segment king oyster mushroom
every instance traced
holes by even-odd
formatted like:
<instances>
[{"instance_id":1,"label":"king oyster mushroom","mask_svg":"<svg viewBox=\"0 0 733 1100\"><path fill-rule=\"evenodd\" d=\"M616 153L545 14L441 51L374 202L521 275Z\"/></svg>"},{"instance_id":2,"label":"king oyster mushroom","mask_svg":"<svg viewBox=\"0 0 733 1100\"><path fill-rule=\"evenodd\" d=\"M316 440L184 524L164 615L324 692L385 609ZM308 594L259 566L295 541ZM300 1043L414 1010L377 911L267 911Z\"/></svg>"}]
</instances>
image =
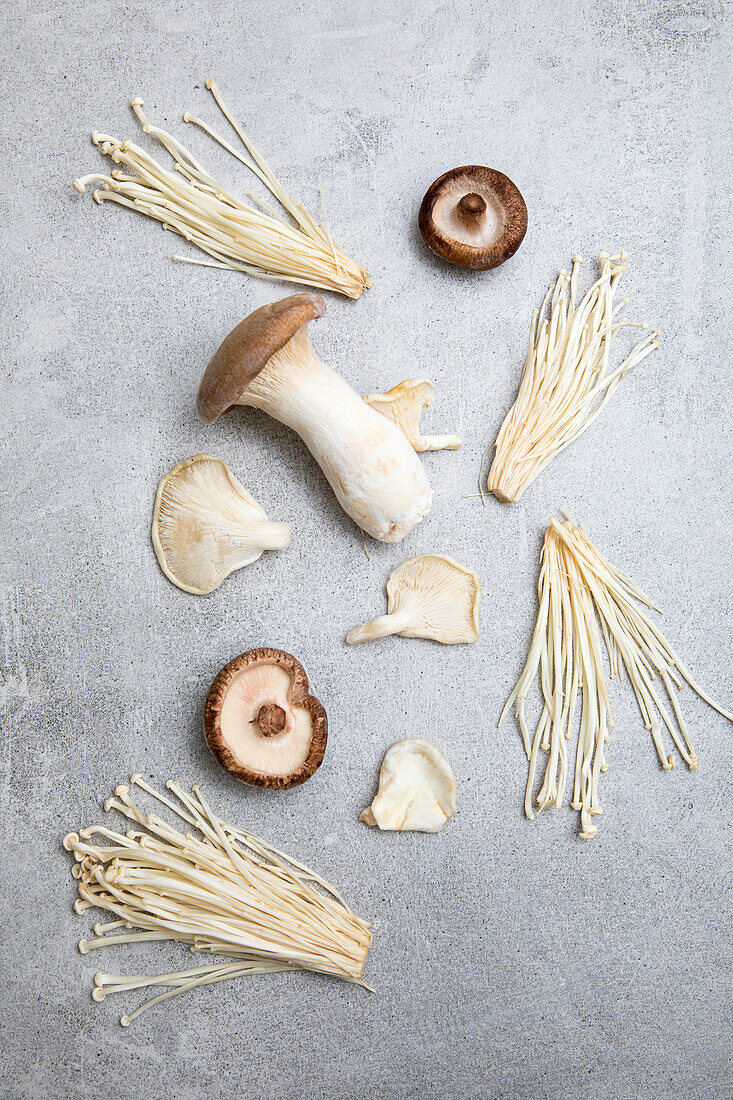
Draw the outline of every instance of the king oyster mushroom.
<instances>
[{"instance_id":1,"label":"king oyster mushroom","mask_svg":"<svg viewBox=\"0 0 733 1100\"><path fill-rule=\"evenodd\" d=\"M297 431L324 472L343 508L363 530L381 541L398 542L429 512L433 494L422 466L408 440L393 422L370 407L332 368L319 361L310 342L307 324L325 313L325 304L321 296L306 293L293 295L254 311L225 338L206 368L198 390L197 406L200 417L209 424L235 405L255 406Z\"/></svg>"},{"instance_id":2,"label":"king oyster mushroom","mask_svg":"<svg viewBox=\"0 0 733 1100\"><path fill-rule=\"evenodd\" d=\"M259 787L290 788L303 783L313 775L323 761L327 740L327 715L321 703L309 693L308 677L301 663L289 653L273 648L261 648L244 653L227 664L215 678L207 695L204 712L204 728L208 745L218 762L235 778Z\"/></svg>"},{"instance_id":3,"label":"king oyster mushroom","mask_svg":"<svg viewBox=\"0 0 733 1100\"><path fill-rule=\"evenodd\" d=\"M352 644L396 634L406 637L431 639L446 644L473 643L479 638L479 626L480 580L475 574L449 557L432 554L426 554L409 559L393 571L387 584L388 613L350 631L345 640Z\"/></svg>"},{"instance_id":4,"label":"king oyster mushroom","mask_svg":"<svg viewBox=\"0 0 733 1100\"><path fill-rule=\"evenodd\" d=\"M383 830L439 832L456 811L457 786L454 773L444 756L434 744L421 739L406 739L396 743L385 754L380 771L378 792L372 803L360 816L360 821Z\"/></svg>"},{"instance_id":5,"label":"king oyster mushroom","mask_svg":"<svg viewBox=\"0 0 733 1100\"><path fill-rule=\"evenodd\" d=\"M164 573L173 583L186 592L203 595L214 591L229 574L257 560L264 551L286 548L292 538L290 525L271 522L262 508L239 482L225 462L208 454L198 454L180 462L161 480L156 495L151 536L157 559Z\"/></svg>"},{"instance_id":6,"label":"king oyster mushroom","mask_svg":"<svg viewBox=\"0 0 733 1100\"><path fill-rule=\"evenodd\" d=\"M374 409L395 422L409 440L415 451L420 452L444 449L456 450L461 446L462 442L460 435L423 436L420 431L421 413L433 403L435 394L435 386L428 379L414 378L402 382L385 393L364 395L363 400Z\"/></svg>"},{"instance_id":7,"label":"king oyster mushroom","mask_svg":"<svg viewBox=\"0 0 733 1100\"><path fill-rule=\"evenodd\" d=\"M424 196L419 212L418 223L421 234L432 251L451 263L476 270L492 269L508 259L519 249L527 229L527 209L519 189L504 173L484 166L468 165L449 170L434 181Z\"/></svg>"}]
</instances>

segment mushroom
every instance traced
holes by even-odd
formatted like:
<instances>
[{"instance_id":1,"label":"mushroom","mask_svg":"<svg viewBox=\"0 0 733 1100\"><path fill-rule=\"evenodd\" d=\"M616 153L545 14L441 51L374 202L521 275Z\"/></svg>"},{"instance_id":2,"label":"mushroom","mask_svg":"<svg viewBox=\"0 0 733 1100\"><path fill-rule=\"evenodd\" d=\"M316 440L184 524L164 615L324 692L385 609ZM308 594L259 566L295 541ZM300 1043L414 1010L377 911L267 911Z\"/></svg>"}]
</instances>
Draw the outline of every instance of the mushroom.
<instances>
[{"instance_id":1,"label":"mushroom","mask_svg":"<svg viewBox=\"0 0 733 1100\"><path fill-rule=\"evenodd\" d=\"M523 240L527 227L527 209L521 193L513 182L502 172L480 165L468 165L449 170L433 182L424 197L420 208L418 221L421 234L432 251L451 263L476 270L485 270L499 266L516 252Z\"/></svg>"},{"instance_id":2,"label":"mushroom","mask_svg":"<svg viewBox=\"0 0 733 1100\"><path fill-rule=\"evenodd\" d=\"M459 435L431 436L422 436L420 430L421 413L433 403L435 394L435 386L428 379L414 378L402 382L385 393L364 395L363 400L382 415L394 421L403 432L413 447L418 452L446 449L454 450L461 446L462 441Z\"/></svg>"},{"instance_id":3,"label":"mushroom","mask_svg":"<svg viewBox=\"0 0 733 1100\"><path fill-rule=\"evenodd\" d=\"M244 653L227 664L219 673L209 689L204 710L204 728L208 745L218 762L235 778L256 786L282 789L297 786L311 777L322 763L327 743L327 715L321 703L309 693L308 677L301 663L289 653L273 648L260 648Z\"/></svg>"},{"instance_id":4,"label":"mushroom","mask_svg":"<svg viewBox=\"0 0 733 1100\"><path fill-rule=\"evenodd\" d=\"M380 771L378 792L372 803L360 816L359 820L370 826L378 826L380 830L439 832L456 811L456 782L454 773L444 756L434 744L420 739L406 739L396 743L385 754Z\"/></svg>"},{"instance_id":5,"label":"mushroom","mask_svg":"<svg viewBox=\"0 0 733 1100\"><path fill-rule=\"evenodd\" d=\"M254 311L227 336L207 366L198 391L197 406L200 417L209 424L235 405L251 406L262 410L297 431L319 464L344 510L368 533L380 541L397 542L429 513L433 494L421 464L403 433L387 418L378 414L331 368L319 361L309 339L307 323L325 314L325 303L319 295L298 293Z\"/></svg>"},{"instance_id":6,"label":"mushroom","mask_svg":"<svg viewBox=\"0 0 733 1100\"><path fill-rule=\"evenodd\" d=\"M287 524L270 522L262 508L239 482L225 462L208 454L199 454L179 462L161 481L156 494L151 536L157 559L164 573L173 583L186 592L202 595L214 591L230 573L257 560L265 550L281 549L290 545L291 529Z\"/></svg>"},{"instance_id":7,"label":"mushroom","mask_svg":"<svg viewBox=\"0 0 733 1100\"><path fill-rule=\"evenodd\" d=\"M432 554L426 554L409 559L393 571L387 584L388 613L350 631L345 641L353 644L394 634L409 637L427 638L446 644L471 643L479 638L479 625L480 581L476 575L449 557Z\"/></svg>"}]
</instances>

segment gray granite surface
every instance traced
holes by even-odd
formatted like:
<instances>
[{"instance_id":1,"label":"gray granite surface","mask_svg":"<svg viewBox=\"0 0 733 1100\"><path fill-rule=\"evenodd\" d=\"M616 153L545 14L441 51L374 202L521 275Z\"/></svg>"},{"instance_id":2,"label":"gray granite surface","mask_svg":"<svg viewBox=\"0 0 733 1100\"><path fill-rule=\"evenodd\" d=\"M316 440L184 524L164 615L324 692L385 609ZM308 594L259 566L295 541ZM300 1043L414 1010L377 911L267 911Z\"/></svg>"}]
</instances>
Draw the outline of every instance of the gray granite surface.
<instances>
[{"instance_id":1,"label":"gray granite surface","mask_svg":"<svg viewBox=\"0 0 733 1100\"><path fill-rule=\"evenodd\" d=\"M2 759L2 943L0 1096L11 1098L434 1098L722 1100L731 1096L731 726L687 691L682 698L700 757L700 771L661 771L627 683L612 683L613 730L597 840L582 843L568 806L528 823L521 811L527 763L513 722L497 732L496 717L523 663L534 619L539 549L548 517L565 504L606 554L647 588L665 611L664 628L703 684L732 705L730 263L730 11L718 0L389 2L343 3L9 0L2 7L2 395L0 576ZM463 449L424 457L436 495L431 517L398 547L369 543L370 557L299 439L263 415L243 410L208 428L197 420L193 400L202 366L230 326L288 286L170 262L176 241L151 223L74 194L71 177L103 166L88 137L92 129L138 137L127 102L133 95L239 189L250 186L244 170L179 120L186 107L219 124L203 81L213 74L287 187L315 211L323 185L335 239L372 269L375 286L357 303L329 294L327 315L313 330L317 351L363 393L425 374L439 387L430 425L464 435ZM91 1002L93 971L165 970L190 958L167 945L81 957L74 946L94 920L76 915L63 833L100 818L99 801L132 771L202 783L214 806L312 864L339 886L375 931L367 972L376 994L308 975L260 977L183 996L121 1030L117 1018L145 996ZM530 314L551 277L579 251L589 262L600 249L628 249L629 314L661 328L664 347L628 377L594 426L512 507L475 498L480 459L516 392ZM215 672L236 653L262 643L284 647L301 657L330 716L329 754L316 778L290 794L236 786L208 755L201 732L202 699ZM206 599L184 595L161 575L148 541L152 501L159 478L179 459L205 449L225 458L272 517L293 522L292 548L263 558ZM524 191L531 225L516 258L492 274L466 274L431 257L416 231L417 208L428 183L446 168L471 161L504 169ZM452 648L400 638L349 648L346 629L383 609L385 580L397 562L422 551L446 552L477 571L484 585L479 644ZM378 834L357 823L387 746L406 735L431 738L446 752L459 780L459 814L439 836Z\"/></svg>"}]
</instances>

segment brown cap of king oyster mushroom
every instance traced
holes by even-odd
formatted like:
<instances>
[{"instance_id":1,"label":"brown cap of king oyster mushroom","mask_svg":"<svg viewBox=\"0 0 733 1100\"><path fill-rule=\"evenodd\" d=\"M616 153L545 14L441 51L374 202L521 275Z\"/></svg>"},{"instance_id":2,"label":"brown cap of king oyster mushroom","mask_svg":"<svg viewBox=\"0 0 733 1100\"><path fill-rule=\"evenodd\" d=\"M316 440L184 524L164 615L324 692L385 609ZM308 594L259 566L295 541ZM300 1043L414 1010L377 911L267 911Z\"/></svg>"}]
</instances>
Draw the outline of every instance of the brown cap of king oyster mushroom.
<instances>
[{"instance_id":1,"label":"brown cap of king oyster mushroom","mask_svg":"<svg viewBox=\"0 0 733 1100\"><path fill-rule=\"evenodd\" d=\"M204 728L208 745L218 762L235 778L259 787L290 788L303 783L313 775L323 761L327 740L327 715L321 703L309 693L308 678L303 667L295 657L279 649L261 648L240 655L223 668L212 683L205 703Z\"/></svg>"},{"instance_id":2,"label":"brown cap of king oyster mushroom","mask_svg":"<svg viewBox=\"0 0 733 1100\"><path fill-rule=\"evenodd\" d=\"M350 631L345 641L352 644L396 634L406 637L431 639L446 644L473 643L479 638L480 580L475 574L449 557L432 554L424 554L405 561L393 571L387 584L388 613Z\"/></svg>"},{"instance_id":3,"label":"brown cap of king oyster mushroom","mask_svg":"<svg viewBox=\"0 0 733 1100\"><path fill-rule=\"evenodd\" d=\"M227 335L207 365L199 387L197 398L197 412L204 422L211 423L236 404L242 393L275 353L284 347L302 326L325 314L326 308L323 298L316 294L300 293L260 307L248 316Z\"/></svg>"},{"instance_id":4,"label":"brown cap of king oyster mushroom","mask_svg":"<svg viewBox=\"0 0 733 1100\"><path fill-rule=\"evenodd\" d=\"M425 195L420 208L418 221L421 234L432 251L451 263L476 270L484 270L496 267L512 256L520 246L527 230L527 209L520 191L505 174L485 166L469 165L450 170L434 181Z\"/></svg>"}]
</instances>

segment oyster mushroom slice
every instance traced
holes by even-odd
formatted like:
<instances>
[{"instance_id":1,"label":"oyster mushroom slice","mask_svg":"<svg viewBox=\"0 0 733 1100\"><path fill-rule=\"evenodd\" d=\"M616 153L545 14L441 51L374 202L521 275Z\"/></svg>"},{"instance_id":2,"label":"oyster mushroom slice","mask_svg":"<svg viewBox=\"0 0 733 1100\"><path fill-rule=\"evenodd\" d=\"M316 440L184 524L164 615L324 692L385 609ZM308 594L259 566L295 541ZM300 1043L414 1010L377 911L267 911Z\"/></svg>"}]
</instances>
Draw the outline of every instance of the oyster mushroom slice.
<instances>
[{"instance_id":1,"label":"oyster mushroom slice","mask_svg":"<svg viewBox=\"0 0 733 1100\"><path fill-rule=\"evenodd\" d=\"M427 638L446 644L473 643L479 638L479 626L480 580L474 573L449 557L432 554L426 554L409 559L393 571L387 584L388 613L350 631L345 641L353 644L394 634L406 637Z\"/></svg>"},{"instance_id":2,"label":"oyster mushroom slice","mask_svg":"<svg viewBox=\"0 0 733 1100\"><path fill-rule=\"evenodd\" d=\"M443 449L458 449L462 443L461 437L457 435L423 436L420 430L421 413L433 403L435 394L435 386L428 379L414 378L402 382L385 393L364 395L363 400L378 412L394 422L403 432L416 452L432 451Z\"/></svg>"},{"instance_id":3,"label":"oyster mushroom slice","mask_svg":"<svg viewBox=\"0 0 733 1100\"><path fill-rule=\"evenodd\" d=\"M512 256L521 244L527 230L527 208L519 189L504 173L485 166L467 165L450 170L434 181L423 198L418 219L420 232L429 248L448 262L475 270L486 270L498 266Z\"/></svg>"},{"instance_id":4,"label":"oyster mushroom slice","mask_svg":"<svg viewBox=\"0 0 733 1100\"><path fill-rule=\"evenodd\" d=\"M282 549L290 544L291 530L290 525L270 522L262 508L239 482L225 462L208 454L198 454L179 463L161 480L156 495L151 536L157 559L165 575L178 587L190 593L204 595L216 589L229 574L257 560L265 549Z\"/></svg>"},{"instance_id":5,"label":"oyster mushroom slice","mask_svg":"<svg viewBox=\"0 0 733 1100\"><path fill-rule=\"evenodd\" d=\"M406 739L396 743L386 753L381 766L378 792L371 805L360 816L360 821L383 830L439 832L456 811L456 781L453 771L444 756L434 744L420 739Z\"/></svg>"},{"instance_id":6,"label":"oyster mushroom slice","mask_svg":"<svg viewBox=\"0 0 733 1100\"><path fill-rule=\"evenodd\" d=\"M288 788L302 784L313 775L323 761L327 740L327 715L321 703L310 694L307 675L299 661L289 653L278 649L260 648L240 655L223 668L213 682L207 696L204 713L204 728L208 745L218 762L235 778L259 787Z\"/></svg>"}]
</instances>

